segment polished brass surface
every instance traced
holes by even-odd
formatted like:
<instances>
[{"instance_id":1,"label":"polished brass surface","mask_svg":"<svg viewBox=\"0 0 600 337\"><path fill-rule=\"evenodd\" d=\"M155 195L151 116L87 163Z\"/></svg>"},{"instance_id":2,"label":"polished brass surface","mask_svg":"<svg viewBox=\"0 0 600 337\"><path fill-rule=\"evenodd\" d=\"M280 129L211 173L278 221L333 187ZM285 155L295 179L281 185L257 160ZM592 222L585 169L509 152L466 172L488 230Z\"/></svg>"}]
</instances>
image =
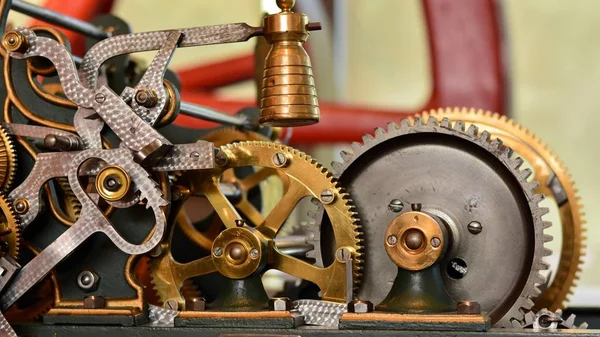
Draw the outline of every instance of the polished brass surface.
<instances>
[{"instance_id":1,"label":"polished brass surface","mask_svg":"<svg viewBox=\"0 0 600 337\"><path fill-rule=\"evenodd\" d=\"M283 173L286 181L284 195L271 212L256 225L257 232L252 234L266 243L265 251L258 254L267 260L265 269L276 269L286 273L315 283L321 290L322 297L327 300L342 302L346 300L346 264L336 259L331 265L322 268L281 253L274 244L273 240L290 213L301 199L308 197L319 198L322 191L329 190L335 196L334 201L323 206L325 213L331 220L336 249L345 248L353 262L354 275L353 280L356 284L359 280L361 267L360 231L348 195L342 192L337 186L331 175L307 155L292 148L280 144L254 141L230 144L221 147L220 151L226 152L229 159L227 165L216 170L208 177L196 174L184 175L177 179L182 183L189 178L192 194L203 194L209 201L221 219L228 231L247 228L237 226L235 221L242 218L236 209L223 194L219 187L222 172L233 168L247 166L260 167L255 176L260 177L265 170L276 170ZM175 299L181 304L185 303L178 291L184 280L218 271L215 261L215 246L213 243L211 256L205 257L189 263L180 263L175 261L170 254L164 254L151 261L153 282L159 293L163 295L162 300ZM272 160L273 156L281 151L291 158L288 165L284 167L276 167ZM217 254L225 254L225 247L221 247L222 251Z\"/></svg>"},{"instance_id":2,"label":"polished brass surface","mask_svg":"<svg viewBox=\"0 0 600 337\"><path fill-rule=\"evenodd\" d=\"M7 254L14 259L18 259L19 253L21 235L19 221L13 206L3 194L0 194L0 241L4 243L6 250L5 254Z\"/></svg>"},{"instance_id":3,"label":"polished brass surface","mask_svg":"<svg viewBox=\"0 0 600 337\"><path fill-rule=\"evenodd\" d=\"M11 52L18 52L22 53L26 52L29 47L29 44L26 37L23 34L13 30L5 33L2 40L2 46L7 50Z\"/></svg>"},{"instance_id":4,"label":"polished brass surface","mask_svg":"<svg viewBox=\"0 0 600 337\"><path fill-rule=\"evenodd\" d=\"M306 15L290 11L295 3L291 1L277 1L278 6L283 10L279 13L265 16L263 20L263 26L264 37L271 44L271 48L266 57L263 74L261 108L259 122L263 124L275 126L298 126L314 124L319 121L320 116L315 85L309 56L304 49L302 45L308 37L308 19Z\"/></svg>"},{"instance_id":5,"label":"polished brass surface","mask_svg":"<svg viewBox=\"0 0 600 337\"><path fill-rule=\"evenodd\" d=\"M433 217L425 213L416 211L409 211L398 216L391 221L387 228L384 240L384 245L387 253L390 258L395 264L404 269L414 271L418 271L427 268L436 262L442 254L445 243L444 236L441 227L442 225ZM433 240L437 245L432 244ZM440 239L438 243L436 239Z\"/></svg>"},{"instance_id":6,"label":"polished brass surface","mask_svg":"<svg viewBox=\"0 0 600 337\"><path fill-rule=\"evenodd\" d=\"M543 292L541 296L534 300L536 309L547 308L552 311L563 308L567 299L572 294L580 273L585 253L585 222L583 209L571 176L562 162L543 141L518 123L504 116L488 111L462 108L464 109L441 109L423 113L423 117L433 116L439 118L447 117L474 124L488 131L494 137L501 138L505 145L509 146L521 157L532 165L535 180L539 182L538 192L542 193L556 202L559 212L562 235L562 244L559 263L554 278ZM550 184L554 176L565 194L566 200L556 200Z\"/></svg>"},{"instance_id":7,"label":"polished brass surface","mask_svg":"<svg viewBox=\"0 0 600 337\"><path fill-rule=\"evenodd\" d=\"M485 323L489 320L485 317L480 315L439 314L420 314L398 313L372 312L370 313L344 313L341 318L341 321L359 321L382 322L412 322L433 323L444 323L448 322L467 323L478 322Z\"/></svg>"},{"instance_id":8,"label":"polished brass surface","mask_svg":"<svg viewBox=\"0 0 600 337\"><path fill-rule=\"evenodd\" d=\"M214 265L218 272L227 277L233 279L241 279L249 276L257 270L262 263L264 265L263 252L267 243L260 233L249 228L237 227L239 228L229 228L225 230L214 240L212 248L212 258Z\"/></svg>"},{"instance_id":9,"label":"polished brass surface","mask_svg":"<svg viewBox=\"0 0 600 337\"><path fill-rule=\"evenodd\" d=\"M12 139L4 127L0 126L0 192L7 192L12 186L14 179L17 166L17 159L14 144Z\"/></svg>"},{"instance_id":10,"label":"polished brass surface","mask_svg":"<svg viewBox=\"0 0 600 337\"><path fill-rule=\"evenodd\" d=\"M171 124L176 118L178 114L179 110L179 106L180 98L177 90L172 83L167 80L162 80L166 91L167 98L167 102L164 107L158 120L156 123L155 127L158 128Z\"/></svg>"},{"instance_id":11,"label":"polished brass surface","mask_svg":"<svg viewBox=\"0 0 600 337\"><path fill-rule=\"evenodd\" d=\"M96 189L101 197L108 201L117 201L123 199L129 192L131 185L131 181L129 176L123 168L116 166L107 166L98 173L96 180Z\"/></svg>"}]
</instances>

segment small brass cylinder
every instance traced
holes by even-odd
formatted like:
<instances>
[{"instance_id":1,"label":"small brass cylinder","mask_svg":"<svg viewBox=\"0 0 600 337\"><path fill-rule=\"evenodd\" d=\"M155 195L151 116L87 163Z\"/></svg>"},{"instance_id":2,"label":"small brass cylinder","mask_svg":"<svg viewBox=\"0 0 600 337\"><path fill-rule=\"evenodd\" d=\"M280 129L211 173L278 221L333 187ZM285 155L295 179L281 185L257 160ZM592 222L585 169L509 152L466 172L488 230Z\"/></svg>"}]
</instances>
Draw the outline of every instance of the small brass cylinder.
<instances>
[{"instance_id":1,"label":"small brass cylinder","mask_svg":"<svg viewBox=\"0 0 600 337\"><path fill-rule=\"evenodd\" d=\"M277 1L283 12L264 17L264 38L271 44L271 48L266 57L263 78L262 96L259 122L266 125L277 126L299 126L317 123L320 117L317 96L310 59L302 45L309 36L307 28L308 20L305 14L290 12L295 1Z\"/></svg>"}]
</instances>

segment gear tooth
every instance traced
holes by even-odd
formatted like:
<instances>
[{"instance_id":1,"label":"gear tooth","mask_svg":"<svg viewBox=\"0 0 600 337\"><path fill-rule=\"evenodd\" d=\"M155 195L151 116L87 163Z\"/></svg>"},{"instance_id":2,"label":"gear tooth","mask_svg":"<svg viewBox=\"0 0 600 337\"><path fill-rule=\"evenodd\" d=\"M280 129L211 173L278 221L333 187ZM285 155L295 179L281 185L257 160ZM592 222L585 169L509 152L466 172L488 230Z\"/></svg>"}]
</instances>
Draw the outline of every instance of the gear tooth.
<instances>
[{"instance_id":1,"label":"gear tooth","mask_svg":"<svg viewBox=\"0 0 600 337\"><path fill-rule=\"evenodd\" d=\"M451 122L449 118L448 117L444 117L441 122L440 125L443 128L450 128L451 126Z\"/></svg>"},{"instance_id":2,"label":"gear tooth","mask_svg":"<svg viewBox=\"0 0 600 337\"><path fill-rule=\"evenodd\" d=\"M553 236L548 234L544 234L543 237L543 241L545 242L549 242L553 240Z\"/></svg>"},{"instance_id":3,"label":"gear tooth","mask_svg":"<svg viewBox=\"0 0 600 337\"><path fill-rule=\"evenodd\" d=\"M571 314L564 322L564 324L570 327L575 323L575 318L577 317L573 314Z\"/></svg>"},{"instance_id":4,"label":"gear tooth","mask_svg":"<svg viewBox=\"0 0 600 337\"><path fill-rule=\"evenodd\" d=\"M475 124L471 124L468 128L466 132L467 132L467 134L473 137L476 137L478 133L478 128Z\"/></svg>"},{"instance_id":5,"label":"gear tooth","mask_svg":"<svg viewBox=\"0 0 600 337\"><path fill-rule=\"evenodd\" d=\"M512 148L505 146L502 149L502 154L508 158L511 158L514 152Z\"/></svg>"},{"instance_id":6,"label":"gear tooth","mask_svg":"<svg viewBox=\"0 0 600 337\"><path fill-rule=\"evenodd\" d=\"M429 127L433 127L437 126L438 123L437 118L436 118L433 116L429 116L427 120L427 124Z\"/></svg>"},{"instance_id":7,"label":"gear tooth","mask_svg":"<svg viewBox=\"0 0 600 337\"><path fill-rule=\"evenodd\" d=\"M578 329L583 330L583 329L587 329L589 325L588 324L587 322L584 322L580 324L578 328Z\"/></svg>"},{"instance_id":8,"label":"gear tooth","mask_svg":"<svg viewBox=\"0 0 600 337\"><path fill-rule=\"evenodd\" d=\"M386 130L380 127L378 127L374 129L374 133L377 135L381 135L382 136L386 134Z\"/></svg>"},{"instance_id":9,"label":"gear tooth","mask_svg":"<svg viewBox=\"0 0 600 337\"><path fill-rule=\"evenodd\" d=\"M551 256L552 254L552 250L547 248L544 248L543 252L543 256Z\"/></svg>"},{"instance_id":10,"label":"gear tooth","mask_svg":"<svg viewBox=\"0 0 600 337\"><path fill-rule=\"evenodd\" d=\"M332 161L331 166L333 170L337 173L341 173L343 170L343 164L339 162L335 161Z\"/></svg>"},{"instance_id":11,"label":"gear tooth","mask_svg":"<svg viewBox=\"0 0 600 337\"><path fill-rule=\"evenodd\" d=\"M352 142L351 145L352 151L356 152L361 151L359 150L363 147L362 146L360 143L356 142Z\"/></svg>"},{"instance_id":12,"label":"gear tooth","mask_svg":"<svg viewBox=\"0 0 600 337\"><path fill-rule=\"evenodd\" d=\"M396 123L390 122L387 125L388 134L389 133L393 132L399 129L399 127Z\"/></svg>"},{"instance_id":13,"label":"gear tooth","mask_svg":"<svg viewBox=\"0 0 600 337\"><path fill-rule=\"evenodd\" d=\"M400 125L399 130L404 132L405 131L411 128L411 121L407 118L400 120Z\"/></svg>"},{"instance_id":14,"label":"gear tooth","mask_svg":"<svg viewBox=\"0 0 600 337\"><path fill-rule=\"evenodd\" d=\"M538 210L540 216L542 216L549 213L549 208L545 207L539 207ZM542 197L540 200L540 201L544 199L543 194Z\"/></svg>"},{"instance_id":15,"label":"gear tooth","mask_svg":"<svg viewBox=\"0 0 600 337\"><path fill-rule=\"evenodd\" d=\"M350 151L346 150L342 150L340 153L340 155L342 159L344 162L348 162L352 160L354 154Z\"/></svg>"},{"instance_id":16,"label":"gear tooth","mask_svg":"<svg viewBox=\"0 0 600 337\"><path fill-rule=\"evenodd\" d=\"M424 120L420 117L416 117L415 119L414 117L414 123L413 127L415 127L416 128L425 126Z\"/></svg>"},{"instance_id":17,"label":"gear tooth","mask_svg":"<svg viewBox=\"0 0 600 337\"><path fill-rule=\"evenodd\" d=\"M543 229L547 229L551 227L552 227L552 222L548 221L543 221Z\"/></svg>"},{"instance_id":18,"label":"gear tooth","mask_svg":"<svg viewBox=\"0 0 600 337\"><path fill-rule=\"evenodd\" d=\"M488 131L484 130L485 131L482 131L479 137L479 140L483 142L489 142L491 137L491 135Z\"/></svg>"},{"instance_id":19,"label":"gear tooth","mask_svg":"<svg viewBox=\"0 0 600 337\"><path fill-rule=\"evenodd\" d=\"M490 142L489 145L490 146L490 150L494 152L499 152L501 149L503 145L502 139L496 138Z\"/></svg>"},{"instance_id":20,"label":"gear tooth","mask_svg":"<svg viewBox=\"0 0 600 337\"><path fill-rule=\"evenodd\" d=\"M454 122L453 129L460 132L465 132L465 125L463 121L462 120L458 120Z\"/></svg>"},{"instance_id":21,"label":"gear tooth","mask_svg":"<svg viewBox=\"0 0 600 337\"><path fill-rule=\"evenodd\" d=\"M532 172L529 168L522 169L524 170L519 171L519 176L524 180L526 180L531 176ZM536 187L531 190L533 190L538 187L536 185Z\"/></svg>"},{"instance_id":22,"label":"gear tooth","mask_svg":"<svg viewBox=\"0 0 600 337\"><path fill-rule=\"evenodd\" d=\"M519 170L522 165L524 162L524 160L520 157L515 157L511 162L511 169L515 170Z\"/></svg>"}]
</instances>

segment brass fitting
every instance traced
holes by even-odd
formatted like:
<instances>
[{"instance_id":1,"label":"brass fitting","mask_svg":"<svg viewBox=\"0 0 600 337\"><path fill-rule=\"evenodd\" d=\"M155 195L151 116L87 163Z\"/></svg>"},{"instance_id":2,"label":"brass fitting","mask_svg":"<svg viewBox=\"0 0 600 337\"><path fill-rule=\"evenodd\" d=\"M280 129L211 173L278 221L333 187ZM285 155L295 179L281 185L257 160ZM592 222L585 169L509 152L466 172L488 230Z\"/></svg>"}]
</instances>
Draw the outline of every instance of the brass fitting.
<instances>
[{"instance_id":1,"label":"brass fitting","mask_svg":"<svg viewBox=\"0 0 600 337\"><path fill-rule=\"evenodd\" d=\"M100 171L96 179L96 190L101 197L108 201L116 201L120 200L126 196L130 189L131 181L129 176L125 170L118 166L107 166Z\"/></svg>"},{"instance_id":2,"label":"brass fitting","mask_svg":"<svg viewBox=\"0 0 600 337\"><path fill-rule=\"evenodd\" d=\"M262 96L259 122L266 125L277 126L299 126L317 123L320 117L317 96L310 59L302 45L308 37L308 31L312 29L307 16L301 13L290 12L296 0L278 0L277 4L282 11L276 14L265 16L263 23L263 34L267 41L271 44L271 48L266 57L263 78Z\"/></svg>"},{"instance_id":3,"label":"brass fitting","mask_svg":"<svg viewBox=\"0 0 600 337\"><path fill-rule=\"evenodd\" d=\"M6 50L10 52L14 52L25 53L29 47L29 44L26 37L22 33L12 30L5 33L2 40L2 45Z\"/></svg>"}]
</instances>

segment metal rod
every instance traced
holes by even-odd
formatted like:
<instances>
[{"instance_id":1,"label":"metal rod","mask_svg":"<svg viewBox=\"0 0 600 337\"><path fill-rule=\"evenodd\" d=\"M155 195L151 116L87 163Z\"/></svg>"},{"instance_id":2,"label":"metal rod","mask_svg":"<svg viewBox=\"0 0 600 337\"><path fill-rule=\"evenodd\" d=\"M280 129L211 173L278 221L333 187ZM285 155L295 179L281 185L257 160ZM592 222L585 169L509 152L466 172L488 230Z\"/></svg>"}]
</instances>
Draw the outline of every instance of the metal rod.
<instances>
[{"instance_id":1,"label":"metal rod","mask_svg":"<svg viewBox=\"0 0 600 337\"><path fill-rule=\"evenodd\" d=\"M101 30L95 26L87 22L76 19L45 8L40 7L20 0L13 0L11 7L14 10L18 12L46 22L57 25L62 27L82 34L94 39L101 40L109 37L108 33Z\"/></svg>"},{"instance_id":2,"label":"metal rod","mask_svg":"<svg viewBox=\"0 0 600 337\"><path fill-rule=\"evenodd\" d=\"M237 116L229 115L213 110L209 108L194 104L186 102L181 102L180 107L180 113L193 117L197 118L222 124L233 125L235 126L252 128L253 127L250 120L244 116Z\"/></svg>"}]
</instances>

